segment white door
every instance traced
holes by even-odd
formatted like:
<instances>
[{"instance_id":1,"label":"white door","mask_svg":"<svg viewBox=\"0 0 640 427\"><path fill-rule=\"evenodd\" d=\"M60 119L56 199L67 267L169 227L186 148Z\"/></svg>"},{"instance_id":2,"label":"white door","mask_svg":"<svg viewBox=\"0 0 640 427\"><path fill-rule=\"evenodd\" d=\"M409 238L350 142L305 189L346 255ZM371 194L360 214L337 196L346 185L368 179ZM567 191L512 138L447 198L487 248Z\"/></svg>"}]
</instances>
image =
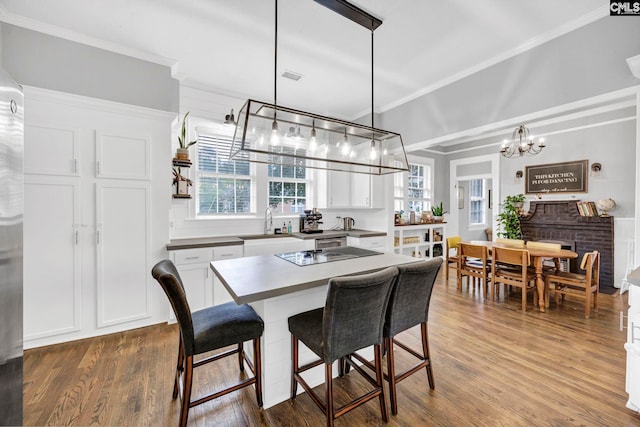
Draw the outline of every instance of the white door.
<instances>
[{"instance_id":1,"label":"white door","mask_svg":"<svg viewBox=\"0 0 640 427\"><path fill-rule=\"evenodd\" d=\"M148 284L150 276L149 258L150 244L150 183L141 181L114 181L99 181L96 186L97 299L98 328L144 318L150 316L148 300Z\"/></svg>"},{"instance_id":2,"label":"white door","mask_svg":"<svg viewBox=\"0 0 640 427\"><path fill-rule=\"evenodd\" d=\"M24 339L28 340L81 330L81 243L86 234L80 223L80 188L78 179L25 175L24 260Z\"/></svg>"}]
</instances>

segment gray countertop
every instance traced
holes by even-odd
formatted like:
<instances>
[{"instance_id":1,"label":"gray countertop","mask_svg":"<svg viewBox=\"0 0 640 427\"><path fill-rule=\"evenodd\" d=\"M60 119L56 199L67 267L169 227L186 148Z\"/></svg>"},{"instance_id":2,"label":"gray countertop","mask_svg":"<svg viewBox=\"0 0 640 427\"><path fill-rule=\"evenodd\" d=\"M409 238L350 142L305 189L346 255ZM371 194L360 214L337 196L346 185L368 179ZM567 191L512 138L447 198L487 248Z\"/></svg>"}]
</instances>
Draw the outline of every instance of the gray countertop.
<instances>
[{"instance_id":1,"label":"gray countertop","mask_svg":"<svg viewBox=\"0 0 640 427\"><path fill-rule=\"evenodd\" d=\"M359 274L379 270L384 268L418 261L417 258L397 254L381 253L382 254L319 264L299 266L274 255L257 256L215 261L210 262L210 267L238 304L249 303L292 293L303 290L327 284L329 278L354 274Z\"/></svg>"},{"instance_id":2,"label":"gray countertop","mask_svg":"<svg viewBox=\"0 0 640 427\"><path fill-rule=\"evenodd\" d=\"M172 239L166 246L166 249L170 251L175 250L222 246L243 245L245 240L253 240L269 238L277 238L292 237L304 240L313 239L342 237L346 236L358 238L371 237L386 236L386 232L373 231L357 229L347 231L341 230L324 230L323 233L314 233L310 234L297 232L284 234L258 234L234 236L203 237L197 238Z\"/></svg>"}]
</instances>

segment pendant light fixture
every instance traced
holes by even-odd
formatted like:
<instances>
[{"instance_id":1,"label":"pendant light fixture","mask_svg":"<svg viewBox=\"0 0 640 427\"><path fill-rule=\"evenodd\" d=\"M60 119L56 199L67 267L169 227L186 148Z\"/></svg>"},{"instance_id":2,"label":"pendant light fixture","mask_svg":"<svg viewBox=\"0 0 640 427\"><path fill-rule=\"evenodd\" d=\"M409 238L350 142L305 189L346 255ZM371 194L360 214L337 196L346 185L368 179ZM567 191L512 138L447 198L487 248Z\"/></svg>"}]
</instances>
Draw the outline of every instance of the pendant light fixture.
<instances>
[{"instance_id":1,"label":"pendant light fixture","mask_svg":"<svg viewBox=\"0 0 640 427\"><path fill-rule=\"evenodd\" d=\"M278 0L275 0L274 63L274 97L273 104L251 99L247 100L239 113L231 150L231 157L249 155L249 161L261 163L287 165L302 165L309 168L332 170L379 175L407 171L408 164L401 134L374 128L374 30L381 25L382 21L344 0L314 0L318 3L363 26L371 31L371 126L346 121L278 105L277 94L278 24ZM281 127L289 131L280 135Z\"/></svg>"},{"instance_id":2,"label":"pendant light fixture","mask_svg":"<svg viewBox=\"0 0 640 427\"><path fill-rule=\"evenodd\" d=\"M523 124L518 127L513 131L511 140L504 140L501 146L500 152L504 157L509 158L513 157L517 155L521 157L526 154L529 155L536 155L540 153L545 146L544 142L544 138L539 138L537 147L535 145L534 140L534 136L530 134L529 129Z\"/></svg>"}]
</instances>

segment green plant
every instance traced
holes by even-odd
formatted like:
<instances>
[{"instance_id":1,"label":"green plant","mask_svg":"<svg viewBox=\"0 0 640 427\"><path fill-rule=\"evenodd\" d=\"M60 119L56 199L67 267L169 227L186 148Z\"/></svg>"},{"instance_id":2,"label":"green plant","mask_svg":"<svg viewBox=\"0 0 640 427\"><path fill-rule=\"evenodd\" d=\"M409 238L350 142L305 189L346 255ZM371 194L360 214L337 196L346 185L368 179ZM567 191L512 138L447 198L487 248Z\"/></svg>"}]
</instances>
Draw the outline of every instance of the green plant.
<instances>
[{"instance_id":1,"label":"green plant","mask_svg":"<svg viewBox=\"0 0 640 427\"><path fill-rule=\"evenodd\" d=\"M186 126L187 118L189 114L189 112L187 112L184 117L182 121L181 130L179 135L178 138L180 148L184 149L188 148L193 145L196 144L197 140L194 140L187 143L186 140Z\"/></svg>"},{"instance_id":2,"label":"green plant","mask_svg":"<svg viewBox=\"0 0 640 427\"><path fill-rule=\"evenodd\" d=\"M497 219L500 229L497 236L510 239L522 239L522 232L518 214L525 200L525 196L522 193L514 196L507 196L501 206L502 210L498 215L498 219Z\"/></svg>"},{"instance_id":3,"label":"green plant","mask_svg":"<svg viewBox=\"0 0 640 427\"><path fill-rule=\"evenodd\" d=\"M443 202L441 201L439 205L435 205L431 207L431 209L433 216L444 216L442 215L448 212L443 210Z\"/></svg>"}]
</instances>

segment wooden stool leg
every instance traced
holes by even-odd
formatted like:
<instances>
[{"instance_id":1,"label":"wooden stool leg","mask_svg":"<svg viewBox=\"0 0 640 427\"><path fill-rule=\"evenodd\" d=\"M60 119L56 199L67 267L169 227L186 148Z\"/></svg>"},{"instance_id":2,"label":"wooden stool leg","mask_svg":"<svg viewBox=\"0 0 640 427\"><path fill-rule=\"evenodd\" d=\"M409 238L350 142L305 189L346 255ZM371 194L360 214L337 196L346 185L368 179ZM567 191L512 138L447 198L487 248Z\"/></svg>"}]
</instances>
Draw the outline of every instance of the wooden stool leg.
<instances>
[{"instance_id":1,"label":"wooden stool leg","mask_svg":"<svg viewBox=\"0 0 640 427\"><path fill-rule=\"evenodd\" d=\"M384 395L384 377L382 365L382 346L378 344L374 346L375 354L376 381L377 386L380 388L380 392L379 399L383 421L387 423L389 418Z\"/></svg>"},{"instance_id":2,"label":"wooden stool leg","mask_svg":"<svg viewBox=\"0 0 640 427\"><path fill-rule=\"evenodd\" d=\"M179 390L179 386L180 376L184 369L184 356L182 340L180 338L179 346L179 350L177 363L175 376L174 387L172 396L173 400L177 398Z\"/></svg>"},{"instance_id":3,"label":"wooden stool leg","mask_svg":"<svg viewBox=\"0 0 640 427\"><path fill-rule=\"evenodd\" d=\"M326 407L327 427L334 427L334 414L333 395L332 372L332 363L325 363L326 399Z\"/></svg>"},{"instance_id":4,"label":"wooden stool leg","mask_svg":"<svg viewBox=\"0 0 640 427\"><path fill-rule=\"evenodd\" d=\"M256 379L255 387L257 403L259 408L262 408L263 404L262 391L262 381L261 377L262 373L261 364L262 366L261 353L261 348L260 337L258 337L253 340L254 362L255 375Z\"/></svg>"},{"instance_id":5,"label":"wooden stool leg","mask_svg":"<svg viewBox=\"0 0 640 427\"><path fill-rule=\"evenodd\" d=\"M240 372L244 372L244 361L243 356L244 358L244 352L243 343L241 342L242 343L238 343L238 359Z\"/></svg>"},{"instance_id":6,"label":"wooden stool leg","mask_svg":"<svg viewBox=\"0 0 640 427\"><path fill-rule=\"evenodd\" d=\"M397 406L396 385L395 370L394 350L393 345L393 338L388 336L385 340L385 346L387 350L387 372L389 384L390 398L391 410L392 414L396 415L398 413Z\"/></svg>"},{"instance_id":7,"label":"wooden stool leg","mask_svg":"<svg viewBox=\"0 0 640 427\"><path fill-rule=\"evenodd\" d=\"M426 366L427 373L430 390L435 390L435 383L434 378L433 371L430 359L430 355L428 339L428 325L425 321L425 323L421 323L421 330L423 351L424 359L428 362Z\"/></svg>"},{"instance_id":8,"label":"wooden stool leg","mask_svg":"<svg viewBox=\"0 0 640 427\"><path fill-rule=\"evenodd\" d=\"M180 419L179 423L180 427L186 427L187 424L188 414L190 407L190 400L192 387L193 369L193 356L188 356L185 361L185 370L183 378L183 394L181 404Z\"/></svg>"},{"instance_id":9,"label":"wooden stool leg","mask_svg":"<svg viewBox=\"0 0 640 427\"><path fill-rule=\"evenodd\" d=\"M298 369L298 340L293 334L292 336L291 346L292 352L292 360L291 383L291 400L295 399L297 394L297 381L295 377L297 373Z\"/></svg>"}]
</instances>

